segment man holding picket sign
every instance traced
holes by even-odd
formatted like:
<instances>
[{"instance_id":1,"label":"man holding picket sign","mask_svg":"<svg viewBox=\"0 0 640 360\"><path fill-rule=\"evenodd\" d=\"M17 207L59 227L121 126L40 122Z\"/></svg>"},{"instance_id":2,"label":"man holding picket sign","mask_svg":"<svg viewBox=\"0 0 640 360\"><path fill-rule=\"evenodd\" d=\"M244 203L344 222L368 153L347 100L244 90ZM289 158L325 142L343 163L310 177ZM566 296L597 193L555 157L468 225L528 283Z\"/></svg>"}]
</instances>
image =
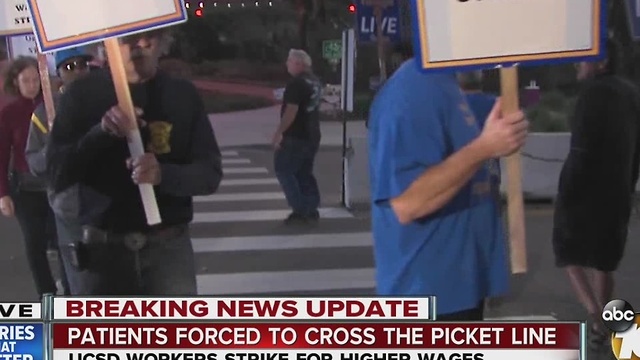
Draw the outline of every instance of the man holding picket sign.
<instances>
[{"instance_id":1,"label":"man holding picket sign","mask_svg":"<svg viewBox=\"0 0 640 360\"><path fill-rule=\"evenodd\" d=\"M80 286L74 294L93 295L188 295L196 293L195 265L188 226L193 217L192 196L210 194L216 190L221 180L221 155L200 97L191 82L172 78L158 70L158 60L166 48L169 37L165 29L124 37L120 43L133 102L137 107L138 123L148 152L139 157L130 157L125 139L128 120L119 107L110 74L106 72L96 72L72 84L61 97L47 153L50 183L56 193L68 192L69 198L79 200L68 204L69 220L79 219L84 226L82 233L61 234L73 253L65 259L78 271L88 271L96 276ZM136 184L154 184L158 206L164 222L158 226L148 226Z\"/></svg>"},{"instance_id":2,"label":"man holding picket sign","mask_svg":"<svg viewBox=\"0 0 640 360\"><path fill-rule=\"evenodd\" d=\"M47 149L47 176L64 218L81 224L82 232L77 227L59 228L60 242L68 245L65 261L76 270L91 273L73 295L188 295L196 293L195 263L189 232L189 224L193 217L192 196L214 193L222 179L221 155L201 99L195 87L188 81L175 79L158 70L158 60L168 48L170 38L166 28L187 21L185 2L174 0L137 0L122 7L120 2L101 0L82 2L74 0L27 0L38 49L43 53L104 42L110 71L96 71L70 85L60 98ZM59 15L60 8L72 8L83 15L70 22Z\"/></svg>"}]
</instances>

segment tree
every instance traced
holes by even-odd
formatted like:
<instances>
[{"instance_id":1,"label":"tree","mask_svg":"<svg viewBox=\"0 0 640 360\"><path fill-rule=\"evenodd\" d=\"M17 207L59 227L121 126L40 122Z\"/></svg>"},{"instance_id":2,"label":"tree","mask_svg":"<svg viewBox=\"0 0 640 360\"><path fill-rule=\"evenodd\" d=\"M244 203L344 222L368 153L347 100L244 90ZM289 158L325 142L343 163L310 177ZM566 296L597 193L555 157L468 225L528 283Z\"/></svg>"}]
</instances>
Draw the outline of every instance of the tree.
<instances>
[{"instance_id":1,"label":"tree","mask_svg":"<svg viewBox=\"0 0 640 360\"><path fill-rule=\"evenodd\" d=\"M624 75L636 83L640 84L640 48L639 44L634 42L631 36L631 30L629 27L627 9L625 0L612 0L608 2L608 19L609 35L614 41L620 45L621 56L621 60L619 65L620 69Z\"/></svg>"},{"instance_id":2,"label":"tree","mask_svg":"<svg viewBox=\"0 0 640 360\"><path fill-rule=\"evenodd\" d=\"M309 22L315 20L320 12L320 6L324 7L324 0L293 0L293 4L295 8L298 20L298 25L299 47L304 50L308 50Z\"/></svg>"}]
</instances>

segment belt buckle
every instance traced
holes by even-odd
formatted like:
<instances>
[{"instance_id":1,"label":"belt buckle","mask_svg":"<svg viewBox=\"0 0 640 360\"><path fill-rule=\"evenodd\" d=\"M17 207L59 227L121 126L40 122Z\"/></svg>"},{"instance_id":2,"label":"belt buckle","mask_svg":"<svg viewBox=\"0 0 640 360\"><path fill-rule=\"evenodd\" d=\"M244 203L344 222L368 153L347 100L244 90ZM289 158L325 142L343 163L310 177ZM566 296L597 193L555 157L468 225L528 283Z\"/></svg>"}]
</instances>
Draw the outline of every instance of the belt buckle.
<instances>
[{"instance_id":1,"label":"belt buckle","mask_svg":"<svg viewBox=\"0 0 640 360\"><path fill-rule=\"evenodd\" d=\"M124 243L127 248L132 251L138 251L145 247L145 246L147 242L147 238L144 234L140 233L133 233L125 235L124 239Z\"/></svg>"},{"instance_id":2,"label":"belt buckle","mask_svg":"<svg viewBox=\"0 0 640 360\"><path fill-rule=\"evenodd\" d=\"M107 233L98 228L91 226L83 226L82 229L83 234L82 235L82 242L89 244L106 244L108 240L107 237Z\"/></svg>"}]
</instances>

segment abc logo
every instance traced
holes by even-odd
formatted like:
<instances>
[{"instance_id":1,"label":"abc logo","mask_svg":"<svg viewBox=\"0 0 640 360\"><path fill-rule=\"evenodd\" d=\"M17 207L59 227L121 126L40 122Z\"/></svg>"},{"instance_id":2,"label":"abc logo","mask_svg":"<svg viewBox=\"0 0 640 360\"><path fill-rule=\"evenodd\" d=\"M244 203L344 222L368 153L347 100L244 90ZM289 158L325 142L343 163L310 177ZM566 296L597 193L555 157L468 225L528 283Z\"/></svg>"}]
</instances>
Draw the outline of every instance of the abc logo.
<instances>
[{"instance_id":1,"label":"abc logo","mask_svg":"<svg viewBox=\"0 0 640 360\"><path fill-rule=\"evenodd\" d=\"M635 312L631 304L624 300L616 299L607 303L602 312L602 319L605 326L613 332L623 332L629 329L634 324L635 318Z\"/></svg>"}]
</instances>

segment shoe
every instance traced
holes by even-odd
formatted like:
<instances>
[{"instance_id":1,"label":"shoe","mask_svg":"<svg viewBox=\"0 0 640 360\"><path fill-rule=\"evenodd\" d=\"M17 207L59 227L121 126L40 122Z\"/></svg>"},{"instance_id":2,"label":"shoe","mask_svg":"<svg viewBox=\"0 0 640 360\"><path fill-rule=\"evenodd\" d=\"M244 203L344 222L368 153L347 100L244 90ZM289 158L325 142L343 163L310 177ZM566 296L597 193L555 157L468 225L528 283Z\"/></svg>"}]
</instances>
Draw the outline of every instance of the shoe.
<instances>
[{"instance_id":1,"label":"shoe","mask_svg":"<svg viewBox=\"0 0 640 360\"><path fill-rule=\"evenodd\" d=\"M307 220L314 223L319 221L320 216L318 210L315 210L310 213L310 214L306 216Z\"/></svg>"},{"instance_id":2,"label":"shoe","mask_svg":"<svg viewBox=\"0 0 640 360\"><path fill-rule=\"evenodd\" d=\"M299 225L304 224L307 222L307 218L301 214L294 212L292 212L284 221L285 225Z\"/></svg>"},{"instance_id":3,"label":"shoe","mask_svg":"<svg viewBox=\"0 0 640 360\"><path fill-rule=\"evenodd\" d=\"M590 314L587 323L589 324L588 335L587 333L588 348L592 351L598 353L609 350L609 343L611 336L610 332L605 328L598 314Z\"/></svg>"}]
</instances>

